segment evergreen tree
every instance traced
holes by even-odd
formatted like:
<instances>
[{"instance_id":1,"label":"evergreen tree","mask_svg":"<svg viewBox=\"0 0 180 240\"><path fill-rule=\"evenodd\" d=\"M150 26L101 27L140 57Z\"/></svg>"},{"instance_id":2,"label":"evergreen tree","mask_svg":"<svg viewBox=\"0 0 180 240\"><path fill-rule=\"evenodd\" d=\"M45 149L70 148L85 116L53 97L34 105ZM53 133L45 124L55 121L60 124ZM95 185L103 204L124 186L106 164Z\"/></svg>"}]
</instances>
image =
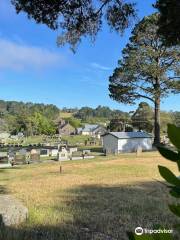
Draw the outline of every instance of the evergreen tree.
<instances>
[{"instance_id":1,"label":"evergreen tree","mask_svg":"<svg viewBox=\"0 0 180 240\"><path fill-rule=\"evenodd\" d=\"M154 143L159 145L160 139L160 107L161 99L167 97L170 93L176 94L180 92L180 77L179 73L180 61L180 46L175 46L169 47L165 46L161 37L157 34L158 28L157 24L159 20L159 14L153 14L153 15L146 17L136 25L132 33L129 44L125 48L122 53L122 60L119 61L119 66L115 69L113 74L110 78L110 86L109 84L110 97L119 102L127 104L135 104L136 100L143 98L151 101L154 105L155 110L154 125L154 134L155 136Z\"/></svg>"},{"instance_id":2,"label":"evergreen tree","mask_svg":"<svg viewBox=\"0 0 180 240\"><path fill-rule=\"evenodd\" d=\"M180 1L178 0L157 0L156 7L159 10L160 14L160 18L158 23L159 27L158 33L164 37L164 40L165 44L170 45L175 45L180 44Z\"/></svg>"},{"instance_id":3,"label":"evergreen tree","mask_svg":"<svg viewBox=\"0 0 180 240\"><path fill-rule=\"evenodd\" d=\"M153 120L154 116L153 109L145 102L141 102L138 107L136 111L134 113L131 118L133 127L137 128L139 131L142 130L151 133L153 129Z\"/></svg>"},{"instance_id":4,"label":"evergreen tree","mask_svg":"<svg viewBox=\"0 0 180 240\"><path fill-rule=\"evenodd\" d=\"M53 0L49 1L45 0L11 0L12 4L15 6L17 13L21 12L25 12L28 16L28 18L32 18L38 23L46 24L50 28L54 30L61 28L61 33L58 39L58 44L62 45L66 43L70 44L73 50L74 50L77 45L81 41L82 37L86 37L89 36L93 42L95 38L102 27L102 24L104 20L107 22L110 28L118 32L122 32L129 26L130 20L136 16L135 5L134 3L127 3L121 0L79 0L67 1Z\"/></svg>"}]
</instances>

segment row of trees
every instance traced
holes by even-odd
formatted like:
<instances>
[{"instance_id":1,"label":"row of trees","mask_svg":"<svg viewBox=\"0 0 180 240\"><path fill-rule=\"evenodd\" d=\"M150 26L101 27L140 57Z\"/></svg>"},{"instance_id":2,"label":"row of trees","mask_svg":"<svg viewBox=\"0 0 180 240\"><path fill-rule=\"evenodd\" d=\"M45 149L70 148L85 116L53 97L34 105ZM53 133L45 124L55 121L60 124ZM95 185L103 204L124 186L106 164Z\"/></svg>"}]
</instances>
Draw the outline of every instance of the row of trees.
<instances>
[{"instance_id":1,"label":"row of trees","mask_svg":"<svg viewBox=\"0 0 180 240\"><path fill-rule=\"evenodd\" d=\"M57 130L57 128L54 121L59 115L59 110L56 106L52 105L36 104L11 101L5 101L1 100L0 103L0 130L1 132L6 131L11 133L12 134L17 134L18 132L22 132L27 135L31 135L46 134L48 135L55 134Z\"/></svg>"},{"instance_id":2,"label":"row of trees","mask_svg":"<svg viewBox=\"0 0 180 240\"><path fill-rule=\"evenodd\" d=\"M98 106L98 107L94 109L89 107L83 107L77 111L74 115L74 117L81 119L84 122L104 122L108 121L113 118L128 118L128 113L118 110L113 110L108 107L104 106Z\"/></svg>"},{"instance_id":3,"label":"row of trees","mask_svg":"<svg viewBox=\"0 0 180 240\"><path fill-rule=\"evenodd\" d=\"M42 114L46 117L52 119L56 118L59 114L59 108L52 104L46 104L48 105L43 104L39 104L30 102L27 103L14 101L8 101L0 100L0 116L3 116L7 114L16 115L17 113L20 115L22 114L31 115L36 112L38 112Z\"/></svg>"},{"instance_id":4,"label":"row of trees","mask_svg":"<svg viewBox=\"0 0 180 240\"><path fill-rule=\"evenodd\" d=\"M0 132L9 132L13 134L17 134L18 132L22 132L29 136L32 135L37 135L41 134L52 135L58 132L58 128L59 110L56 106L52 105L36 104L31 103L15 102L16 101L8 102L0 100ZM79 111L76 107L76 111L72 111L72 117L66 117L65 120L71 124L75 128L82 127L86 123L109 123L110 121L109 128L112 131L129 131L134 128L148 132L152 132L154 128L154 109L150 105L145 102L141 102L136 110L136 111L128 113L118 110L113 110L108 107L104 106L98 106L97 108L83 107ZM161 133L165 133L167 124L172 123L180 127L180 112L170 112L160 111L161 121Z\"/></svg>"},{"instance_id":5,"label":"row of trees","mask_svg":"<svg viewBox=\"0 0 180 240\"><path fill-rule=\"evenodd\" d=\"M154 110L150 105L145 102L141 102L135 112L130 112L128 118L124 119L125 118L115 118L110 121L109 127L110 131L131 131L135 129L139 131L145 131L149 133L152 133L154 129ZM161 134L166 134L167 132L167 124L171 123L177 125L175 126L180 126L180 112L170 112L162 111L160 112L161 120Z\"/></svg>"}]
</instances>

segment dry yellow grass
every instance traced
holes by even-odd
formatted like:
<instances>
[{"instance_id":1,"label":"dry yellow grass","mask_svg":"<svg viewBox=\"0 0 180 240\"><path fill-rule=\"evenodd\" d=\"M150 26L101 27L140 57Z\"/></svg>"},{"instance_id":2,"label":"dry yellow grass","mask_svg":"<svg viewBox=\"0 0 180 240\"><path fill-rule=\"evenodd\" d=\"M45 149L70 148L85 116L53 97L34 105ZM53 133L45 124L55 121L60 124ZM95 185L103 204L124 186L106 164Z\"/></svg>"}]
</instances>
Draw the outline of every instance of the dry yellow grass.
<instances>
[{"instance_id":1,"label":"dry yellow grass","mask_svg":"<svg viewBox=\"0 0 180 240\"><path fill-rule=\"evenodd\" d=\"M6 231L6 240L37 239L50 239L57 240L66 239L70 240L81 239L127 239L126 231L134 231L135 227L140 226L147 228L153 228L153 226L159 224L171 229L177 220L169 211L167 206L169 202L174 201L170 197L165 187L156 180L162 180L158 172L157 166L162 165L167 166L175 172L177 171L176 165L164 159L157 153L143 153L139 158L134 154L130 154L100 158L89 160L69 162L63 163L63 174L59 174L59 163L53 163L24 166L16 169L0 170L1 192L7 192L12 194L23 201L29 210L29 221L21 226L8 229L8 235Z\"/></svg>"}]
</instances>

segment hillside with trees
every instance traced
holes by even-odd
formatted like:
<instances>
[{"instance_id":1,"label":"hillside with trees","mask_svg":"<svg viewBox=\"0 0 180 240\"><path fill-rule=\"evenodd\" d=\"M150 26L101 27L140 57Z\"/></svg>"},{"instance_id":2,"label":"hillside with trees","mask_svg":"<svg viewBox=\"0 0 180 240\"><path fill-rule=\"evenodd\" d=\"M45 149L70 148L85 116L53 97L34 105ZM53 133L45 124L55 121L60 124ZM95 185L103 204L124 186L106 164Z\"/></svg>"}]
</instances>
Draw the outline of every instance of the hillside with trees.
<instances>
[{"instance_id":1,"label":"hillside with trees","mask_svg":"<svg viewBox=\"0 0 180 240\"><path fill-rule=\"evenodd\" d=\"M83 107L77 111L74 115L74 117L82 120L82 122L95 123L102 122L106 123L110 121L111 119L116 118L127 118L129 117L129 113L118 110L113 110L108 107L104 106L98 106L98 107L94 109L89 107Z\"/></svg>"},{"instance_id":2,"label":"hillside with trees","mask_svg":"<svg viewBox=\"0 0 180 240\"><path fill-rule=\"evenodd\" d=\"M56 133L56 129L55 125L53 121L58 117L59 113L59 109L54 105L50 104L51 105L39 104L27 103L12 101L6 101L0 100L0 130L1 132L6 131L11 133L12 134L17 134L18 132L22 132L26 135L32 135L45 134L49 135Z\"/></svg>"},{"instance_id":3,"label":"hillside with trees","mask_svg":"<svg viewBox=\"0 0 180 240\"><path fill-rule=\"evenodd\" d=\"M44 104L31 103L27 103L12 101L6 101L0 100L0 132L8 132L14 135L22 131L26 136L43 135L55 135L58 131L58 120L63 119L75 128L82 127L85 123L94 124L106 125L110 131L132 131L132 129L140 130L148 132L152 132L154 128L153 124L154 112L153 108L148 104L146 102L142 102L138 105L136 110L132 112L124 112L120 110L113 110L106 106L99 106L95 108L88 107L76 108L64 108L60 109L56 106L51 104L46 105ZM172 123L180 127L180 111L172 112L160 111L161 127L161 134L166 134L167 130L167 124Z\"/></svg>"}]
</instances>

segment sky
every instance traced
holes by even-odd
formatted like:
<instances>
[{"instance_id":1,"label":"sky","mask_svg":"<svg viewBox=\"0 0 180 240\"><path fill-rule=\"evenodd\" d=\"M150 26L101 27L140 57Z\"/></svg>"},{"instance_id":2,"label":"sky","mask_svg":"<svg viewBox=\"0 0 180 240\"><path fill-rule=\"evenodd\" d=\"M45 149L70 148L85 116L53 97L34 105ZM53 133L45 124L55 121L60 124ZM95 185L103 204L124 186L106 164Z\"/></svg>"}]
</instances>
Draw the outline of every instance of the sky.
<instances>
[{"instance_id":1,"label":"sky","mask_svg":"<svg viewBox=\"0 0 180 240\"><path fill-rule=\"evenodd\" d=\"M117 65L118 60L121 58L121 52L128 42L133 25L125 32L123 36L110 31L108 27L104 26L103 30L99 33L95 43L93 44L87 39L83 39L75 54L70 50L68 46L58 47L56 43L58 31L53 31L44 25L36 24L33 20L29 20L26 15L22 13L17 15L9 0L0 0L0 87L0 99L51 104L56 104L59 108L68 107L80 107L84 106L95 107L99 105L108 106L113 109L118 109L124 111L131 111L137 108L138 102L137 105L131 106L118 103L110 99L108 89L108 79ZM137 0L138 18L141 19L145 16L155 12L152 6L153 0ZM179 110L180 96L176 96L169 97L162 102L162 110Z\"/></svg>"}]
</instances>

